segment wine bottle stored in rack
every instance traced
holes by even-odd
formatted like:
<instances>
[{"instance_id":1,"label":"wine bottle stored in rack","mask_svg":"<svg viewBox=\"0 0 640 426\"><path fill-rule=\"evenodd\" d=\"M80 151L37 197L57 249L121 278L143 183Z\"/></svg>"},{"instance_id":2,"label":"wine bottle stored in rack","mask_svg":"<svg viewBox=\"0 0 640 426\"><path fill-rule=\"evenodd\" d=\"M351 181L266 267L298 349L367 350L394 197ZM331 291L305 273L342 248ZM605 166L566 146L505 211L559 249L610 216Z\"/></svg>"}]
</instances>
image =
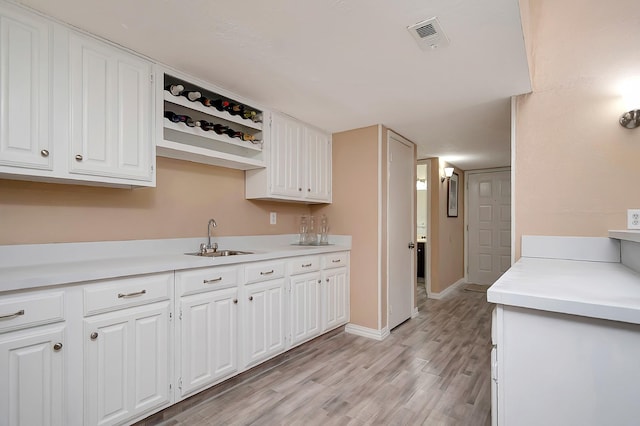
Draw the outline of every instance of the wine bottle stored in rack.
<instances>
[{"instance_id":1,"label":"wine bottle stored in rack","mask_svg":"<svg viewBox=\"0 0 640 426\"><path fill-rule=\"evenodd\" d=\"M179 94L185 97L189 100L193 102L202 98L202 96L201 92L197 91L188 91L184 90Z\"/></svg>"},{"instance_id":2,"label":"wine bottle stored in rack","mask_svg":"<svg viewBox=\"0 0 640 426\"><path fill-rule=\"evenodd\" d=\"M185 87L181 84L170 84L165 87L165 90L169 91L172 95L176 96L180 96L185 89Z\"/></svg>"}]
</instances>

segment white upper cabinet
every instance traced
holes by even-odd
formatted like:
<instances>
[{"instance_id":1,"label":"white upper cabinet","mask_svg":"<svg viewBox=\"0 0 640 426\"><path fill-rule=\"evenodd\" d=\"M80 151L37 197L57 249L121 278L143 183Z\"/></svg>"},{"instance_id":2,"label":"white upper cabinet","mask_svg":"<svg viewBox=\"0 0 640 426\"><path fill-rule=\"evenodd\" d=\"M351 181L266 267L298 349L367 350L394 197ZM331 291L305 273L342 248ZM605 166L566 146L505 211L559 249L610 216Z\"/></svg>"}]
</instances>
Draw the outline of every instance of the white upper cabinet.
<instances>
[{"instance_id":1,"label":"white upper cabinet","mask_svg":"<svg viewBox=\"0 0 640 426\"><path fill-rule=\"evenodd\" d=\"M269 152L266 169L252 170L246 172L246 199L266 199L312 203L331 203L331 139L330 135L285 115L272 113L269 123L267 148Z\"/></svg>"},{"instance_id":2,"label":"white upper cabinet","mask_svg":"<svg viewBox=\"0 0 640 426\"><path fill-rule=\"evenodd\" d=\"M50 114L51 102L50 90L52 82L52 66L50 58L52 39L52 24L5 4L0 4L0 165L30 169L53 170L53 158Z\"/></svg>"},{"instance_id":3,"label":"white upper cabinet","mask_svg":"<svg viewBox=\"0 0 640 426\"><path fill-rule=\"evenodd\" d=\"M155 147L153 142L154 118L153 64L119 47L94 38L49 19L8 3L0 2L0 177L27 180L35 180L67 183L129 187L134 186L155 186Z\"/></svg>"},{"instance_id":4,"label":"white upper cabinet","mask_svg":"<svg viewBox=\"0 0 640 426\"><path fill-rule=\"evenodd\" d=\"M71 173L77 173L149 181L152 177L151 159L152 155L152 67L149 62L100 41L72 32L69 37L69 68L71 107Z\"/></svg>"}]
</instances>

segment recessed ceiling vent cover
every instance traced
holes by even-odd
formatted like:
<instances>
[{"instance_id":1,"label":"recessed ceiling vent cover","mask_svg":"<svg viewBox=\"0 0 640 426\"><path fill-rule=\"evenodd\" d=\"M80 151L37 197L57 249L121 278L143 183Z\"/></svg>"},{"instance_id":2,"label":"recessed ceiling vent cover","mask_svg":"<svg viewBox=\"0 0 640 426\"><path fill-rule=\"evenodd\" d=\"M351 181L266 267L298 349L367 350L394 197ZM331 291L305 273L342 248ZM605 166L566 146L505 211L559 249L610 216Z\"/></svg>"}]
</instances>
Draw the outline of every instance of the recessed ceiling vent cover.
<instances>
[{"instance_id":1,"label":"recessed ceiling vent cover","mask_svg":"<svg viewBox=\"0 0 640 426\"><path fill-rule=\"evenodd\" d=\"M449 40L443 31L437 18L438 17L434 17L421 22L420 22L408 27L408 30L416 40L419 46L423 50L430 50L445 47L449 45Z\"/></svg>"}]
</instances>

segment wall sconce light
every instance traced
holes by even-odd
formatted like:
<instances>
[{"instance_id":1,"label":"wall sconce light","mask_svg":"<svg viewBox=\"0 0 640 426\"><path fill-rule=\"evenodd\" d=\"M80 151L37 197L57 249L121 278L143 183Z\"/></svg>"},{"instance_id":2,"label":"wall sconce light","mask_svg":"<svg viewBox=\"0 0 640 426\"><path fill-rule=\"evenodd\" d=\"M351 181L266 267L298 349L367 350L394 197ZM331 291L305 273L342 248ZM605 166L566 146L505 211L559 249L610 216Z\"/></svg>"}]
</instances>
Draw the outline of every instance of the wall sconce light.
<instances>
[{"instance_id":1,"label":"wall sconce light","mask_svg":"<svg viewBox=\"0 0 640 426\"><path fill-rule=\"evenodd\" d=\"M632 129L640 126L640 78L638 78L627 82L624 86L622 94L624 107L627 111L620 117L619 122L622 126L628 129Z\"/></svg>"},{"instance_id":2,"label":"wall sconce light","mask_svg":"<svg viewBox=\"0 0 640 426\"><path fill-rule=\"evenodd\" d=\"M441 177L441 183L443 183L446 179L450 179L453 174L454 170L454 168L452 167L445 167L444 170L444 176Z\"/></svg>"}]
</instances>

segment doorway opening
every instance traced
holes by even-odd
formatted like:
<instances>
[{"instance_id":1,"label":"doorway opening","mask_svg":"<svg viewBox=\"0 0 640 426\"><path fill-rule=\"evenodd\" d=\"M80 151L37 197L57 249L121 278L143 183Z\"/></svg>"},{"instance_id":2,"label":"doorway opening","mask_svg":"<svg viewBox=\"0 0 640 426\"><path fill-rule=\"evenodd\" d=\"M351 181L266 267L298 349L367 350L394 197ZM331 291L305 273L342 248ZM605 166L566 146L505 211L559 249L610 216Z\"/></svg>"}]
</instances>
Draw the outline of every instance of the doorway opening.
<instances>
[{"instance_id":1,"label":"doorway opening","mask_svg":"<svg viewBox=\"0 0 640 426\"><path fill-rule=\"evenodd\" d=\"M430 285L430 258L429 254L430 248L429 240L430 232L429 226L430 220L430 191L431 182L429 181L430 169L430 164L428 160L420 160L417 165L416 176L416 231L417 251L416 249L417 279L418 285L423 285L427 291Z\"/></svg>"}]
</instances>

